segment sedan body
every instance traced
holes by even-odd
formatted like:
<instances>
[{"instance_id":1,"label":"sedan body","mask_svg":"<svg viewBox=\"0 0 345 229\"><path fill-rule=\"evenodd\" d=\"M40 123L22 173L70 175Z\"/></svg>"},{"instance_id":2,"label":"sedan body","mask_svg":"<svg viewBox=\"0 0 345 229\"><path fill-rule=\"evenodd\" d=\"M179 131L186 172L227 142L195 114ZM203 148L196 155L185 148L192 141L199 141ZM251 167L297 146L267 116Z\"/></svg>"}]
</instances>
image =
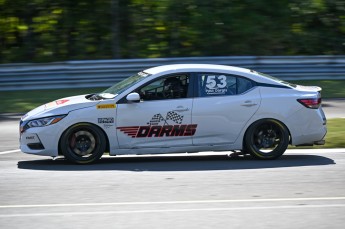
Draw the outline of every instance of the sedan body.
<instances>
[{"instance_id":1,"label":"sedan body","mask_svg":"<svg viewBox=\"0 0 345 229\"><path fill-rule=\"evenodd\" d=\"M81 164L94 162L107 152L111 155L132 154L149 154L212 151L232 151L237 150L261 159L276 159L284 153L288 145L305 145L324 144L324 137L326 133L326 119L321 107L321 88L294 85L264 74L248 69L219 65L191 64L157 66L143 71L118 83L101 93L63 98L38 107L21 118L20 149L26 153L50 156L64 155L70 161Z\"/></svg>"}]
</instances>

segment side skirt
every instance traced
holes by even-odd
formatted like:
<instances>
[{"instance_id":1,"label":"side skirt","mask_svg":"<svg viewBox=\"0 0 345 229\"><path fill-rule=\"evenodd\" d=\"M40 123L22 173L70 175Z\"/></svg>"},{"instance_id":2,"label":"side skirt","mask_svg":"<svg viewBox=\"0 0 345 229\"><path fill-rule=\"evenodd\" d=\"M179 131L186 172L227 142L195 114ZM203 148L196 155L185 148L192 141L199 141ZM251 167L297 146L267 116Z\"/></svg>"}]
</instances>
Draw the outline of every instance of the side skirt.
<instances>
[{"instance_id":1,"label":"side skirt","mask_svg":"<svg viewBox=\"0 0 345 229\"><path fill-rule=\"evenodd\" d=\"M238 148L234 148L234 145L228 144L230 145L221 145L199 146L193 146L175 147L157 148L153 148L123 149L115 149L110 152L111 157L112 156L121 155L128 155L133 154L137 155L150 154L158 154L179 153L192 153L208 151L221 151L238 150L242 150L237 147Z\"/></svg>"}]
</instances>

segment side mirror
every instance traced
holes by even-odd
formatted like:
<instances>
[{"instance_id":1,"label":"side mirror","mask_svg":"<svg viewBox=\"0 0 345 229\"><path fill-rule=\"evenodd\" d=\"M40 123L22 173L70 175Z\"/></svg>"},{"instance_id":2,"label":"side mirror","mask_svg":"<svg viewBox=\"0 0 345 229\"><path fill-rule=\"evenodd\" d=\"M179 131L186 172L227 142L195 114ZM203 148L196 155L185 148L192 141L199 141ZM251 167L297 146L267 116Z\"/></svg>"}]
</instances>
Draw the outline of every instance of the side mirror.
<instances>
[{"instance_id":1,"label":"side mirror","mask_svg":"<svg viewBox=\"0 0 345 229\"><path fill-rule=\"evenodd\" d=\"M140 102L140 95L138 93L134 92L129 94L126 96L127 101L132 102Z\"/></svg>"}]
</instances>

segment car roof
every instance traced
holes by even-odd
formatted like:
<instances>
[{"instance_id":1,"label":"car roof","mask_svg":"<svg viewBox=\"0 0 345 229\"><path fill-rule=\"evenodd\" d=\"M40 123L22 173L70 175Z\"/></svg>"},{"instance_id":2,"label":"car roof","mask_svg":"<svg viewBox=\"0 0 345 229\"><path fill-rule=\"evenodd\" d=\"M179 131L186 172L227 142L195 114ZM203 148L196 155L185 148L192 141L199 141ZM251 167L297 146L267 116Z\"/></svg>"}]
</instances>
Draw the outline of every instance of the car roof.
<instances>
[{"instance_id":1,"label":"car roof","mask_svg":"<svg viewBox=\"0 0 345 229\"><path fill-rule=\"evenodd\" d=\"M178 72L185 72L183 71L190 72L205 71L209 72L216 71L214 72L221 71L233 72L244 73L250 73L250 70L248 69L237 67L223 65L207 64L173 64L171 65L166 65L150 68L143 71L146 73L153 74L169 72L169 73Z\"/></svg>"},{"instance_id":2,"label":"car roof","mask_svg":"<svg viewBox=\"0 0 345 229\"><path fill-rule=\"evenodd\" d=\"M164 65L151 68L142 71L151 75L154 77L158 75L169 74L179 73L194 72L204 72L217 73L230 74L234 74L247 77L257 82L262 83L266 83L286 86L286 83L282 83L282 81L278 79L274 79L273 77L266 76L255 71L249 69L238 67L224 65L208 64L174 64L170 65Z\"/></svg>"}]
</instances>

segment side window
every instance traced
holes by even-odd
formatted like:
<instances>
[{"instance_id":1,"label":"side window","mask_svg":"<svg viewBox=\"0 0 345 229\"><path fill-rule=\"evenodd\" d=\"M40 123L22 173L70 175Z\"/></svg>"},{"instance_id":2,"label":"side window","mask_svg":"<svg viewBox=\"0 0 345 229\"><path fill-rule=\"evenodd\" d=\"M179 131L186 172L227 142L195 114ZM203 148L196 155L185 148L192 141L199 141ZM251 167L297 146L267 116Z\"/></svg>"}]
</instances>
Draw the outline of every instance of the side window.
<instances>
[{"instance_id":1,"label":"side window","mask_svg":"<svg viewBox=\"0 0 345 229\"><path fill-rule=\"evenodd\" d=\"M256 85L251 81L247 79L240 77L238 77L237 84L238 82L237 94L241 94L247 91Z\"/></svg>"},{"instance_id":2,"label":"side window","mask_svg":"<svg viewBox=\"0 0 345 229\"><path fill-rule=\"evenodd\" d=\"M187 75L172 75L165 77L154 81L143 87L138 89L137 91L140 95L143 101L158 100L170 99L185 98L187 97L188 88L189 84L189 76Z\"/></svg>"},{"instance_id":3,"label":"side window","mask_svg":"<svg viewBox=\"0 0 345 229\"><path fill-rule=\"evenodd\" d=\"M199 97L218 96L233 95L240 94L248 90L255 85L250 80L240 77L232 75L221 74L213 73L201 73L197 75L198 79Z\"/></svg>"}]
</instances>

